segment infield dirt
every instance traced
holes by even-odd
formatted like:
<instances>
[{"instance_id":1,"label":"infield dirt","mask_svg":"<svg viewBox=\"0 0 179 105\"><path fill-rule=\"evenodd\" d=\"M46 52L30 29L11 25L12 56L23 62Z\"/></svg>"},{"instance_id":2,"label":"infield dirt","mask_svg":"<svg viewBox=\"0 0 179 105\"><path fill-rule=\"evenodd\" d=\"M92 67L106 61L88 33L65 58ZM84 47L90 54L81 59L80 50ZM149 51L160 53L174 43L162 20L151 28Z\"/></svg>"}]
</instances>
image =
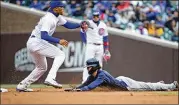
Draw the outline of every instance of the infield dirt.
<instances>
[{"instance_id":1,"label":"infield dirt","mask_svg":"<svg viewBox=\"0 0 179 105\"><path fill-rule=\"evenodd\" d=\"M161 91L154 92L150 91L146 92L138 92L118 91L106 91L108 92L101 91L81 92L64 92L63 89L45 88L37 88L33 89L36 91L32 92L16 92L15 89L9 89L9 92L5 93L1 93L1 104L178 104L178 91L171 92Z\"/></svg>"}]
</instances>

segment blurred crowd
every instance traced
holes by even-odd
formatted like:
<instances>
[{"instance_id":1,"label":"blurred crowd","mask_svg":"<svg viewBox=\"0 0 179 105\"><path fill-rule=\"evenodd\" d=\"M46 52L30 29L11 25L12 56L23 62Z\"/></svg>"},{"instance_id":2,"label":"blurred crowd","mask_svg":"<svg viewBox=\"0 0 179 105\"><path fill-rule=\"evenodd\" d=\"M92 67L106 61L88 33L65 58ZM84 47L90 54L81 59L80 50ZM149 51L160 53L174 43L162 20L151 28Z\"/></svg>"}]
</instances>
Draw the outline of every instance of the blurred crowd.
<instances>
[{"instance_id":1,"label":"blurred crowd","mask_svg":"<svg viewBox=\"0 0 179 105\"><path fill-rule=\"evenodd\" d=\"M92 12L97 10L100 11L100 19L106 23L109 26L124 30L126 30L129 32L138 33L142 35L156 37L156 38L160 38L164 40L168 40L172 41L177 42L179 41L179 36L178 27L179 23L178 12L179 10L178 5L178 1L164 0L158 0L154 1L148 0L135 1L125 0L113 0L109 1L105 0L73 0L64 0L66 1L62 1L65 5L66 16L67 16L79 19L91 19L92 17ZM49 4L51 0L42 1L40 0L3 0L3 1L16 4L18 5L25 6L32 8L38 9L43 11L47 11L49 8Z\"/></svg>"}]
</instances>

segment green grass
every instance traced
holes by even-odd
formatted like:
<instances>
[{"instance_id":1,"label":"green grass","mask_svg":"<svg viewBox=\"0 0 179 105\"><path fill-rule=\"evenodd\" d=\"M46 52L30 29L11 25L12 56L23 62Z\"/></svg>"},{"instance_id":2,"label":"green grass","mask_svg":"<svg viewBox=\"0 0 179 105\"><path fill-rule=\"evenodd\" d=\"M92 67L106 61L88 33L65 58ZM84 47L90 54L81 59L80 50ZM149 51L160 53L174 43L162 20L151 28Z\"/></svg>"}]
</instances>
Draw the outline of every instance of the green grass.
<instances>
[{"instance_id":1,"label":"green grass","mask_svg":"<svg viewBox=\"0 0 179 105\"><path fill-rule=\"evenodd\" d=\"M34 88L51 88L51 86L47 86L43 84L33 84L29 87ZM17 84L1 84L2 89L3 88L8 88L6 89L11 88L16 88ZM76 86L78 84L69 84L71 85L67 84L62 84L63 86L63 88L68 88L72 86Z\"/></svg>"}]
</instances>

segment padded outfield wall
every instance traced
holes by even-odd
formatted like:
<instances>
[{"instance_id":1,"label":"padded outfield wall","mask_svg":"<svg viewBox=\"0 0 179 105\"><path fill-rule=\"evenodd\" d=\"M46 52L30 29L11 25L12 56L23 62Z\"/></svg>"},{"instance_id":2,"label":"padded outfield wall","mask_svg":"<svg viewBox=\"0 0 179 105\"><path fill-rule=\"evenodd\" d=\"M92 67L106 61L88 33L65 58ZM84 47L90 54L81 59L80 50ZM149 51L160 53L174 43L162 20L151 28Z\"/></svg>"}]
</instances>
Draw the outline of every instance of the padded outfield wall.
<instances>
[{"instance_id":1,"label":"padded outfield wall","mask_svg":"<svg viewBox=\"0 0 179 105\"><path fill-rule=\"evenodd\" d=\"M114 77L121 75L130 77L137 80L147 81L154 82L161 80L168 82L172 82L174 80L178 80L178 49L168 48L170 47L164 47L157 45L135 40L127 38L120 36L110 34L110 49L112 57L108 64L104 63L104 68L111 73ZM36 24L40 17L25 13L9 10L10 9L1 8L1 44L0 42L1 50L1 83L6 84L12 84L17 83L27 76L34 68L34 64L26 49L26 42L32 30ZM58 45L56 45L64 51L65 51L66 57L65 61L58 73L57 77L57 81L61 83L81 83L82 70L84 65L84 52L85 47L80 38L79 30L70 31L61 27L56 30L55 37L62 37L70 41L67 49L63 49ZM48 71L45 74L37 83L43 83ZM53 60L48 58L48 68L50 68Z\"/></svg>"}]
</instances>

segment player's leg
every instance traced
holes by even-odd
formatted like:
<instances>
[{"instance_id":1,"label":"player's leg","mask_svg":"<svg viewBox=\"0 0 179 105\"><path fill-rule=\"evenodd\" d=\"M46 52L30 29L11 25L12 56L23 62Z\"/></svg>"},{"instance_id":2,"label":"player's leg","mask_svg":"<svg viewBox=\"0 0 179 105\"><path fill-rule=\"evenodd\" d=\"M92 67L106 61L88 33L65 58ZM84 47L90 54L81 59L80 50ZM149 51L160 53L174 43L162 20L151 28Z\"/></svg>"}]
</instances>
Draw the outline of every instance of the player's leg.
<instances>
[{"instance_id":1,"label":"player's leg","mask_svg":"<svg viewBox=\"0 0 179 105\"><path fill-rule=\"evenodd\" d=\"M47 64L46 57L38 54L37 52L32 52L30 53L35 63L35 67L36 66L34 70L23 80L17 85L17 91L33 91L33 90L28 88L30 85L31 84L38 80L47 70Z\"/></svg>"},{"instance_id":2,"label":"player's leg","mask_svg":"<svg viewBox=\"0 0 179 105\"><path fill-rule=\"evenodd\" d=\"M128 77L123 76L119 76L115 79L122 81L123 81L128 85L127 89L128 87L128 90L135 90L140 88L140 85L134 80Z\"/></svg>"},{"instance_id":3,"label":"player's leg","mask_svg":"<svg viewBox=\"0 0 179 105\"><path fill-rule=\"evenodd\" d=\"M94 57L95 55L94 45L92 44L86 44L85 58L85 64L87 60ZM82 79L82 83L84 83L87 79L89 75L88 72L87 68L84 68L83 73Z\"/></svg>"},{"instance_id":4,"label":"player's leg","mask_svg":"<svg viewBox=\"0 0 179 105\"><path fill-rule=\"evenodd\" d=\"M54 58L54 60L51 68L47 76L47 78L46 78L44 83L47 85L49 85L57 88L61 88L62 86L62 85L56 82L56 78L57 72L64 61L65 57L65 55L63 51L62 51L57 47L49 43L44 43L44 47L39 51L40 54L45 56L47 57Z\"/></svg>"},{"instance_id":5,"label":"player's leg","mask_svg":"<svg viewBox=\"0 0 179 105\"><path fill-rule=\"evenodd\" d=\"M154 83L148 82L137 81L127 77L121 76L117 78L120 79L121 79L126 82L126 83L129 87L130 90L146 90L150 91L165 90L173 90L177 88L177 84L175 82L170 84L166 84L159 82Z\"/></svg>"},{"instance_id":6,"label":"player's leg","mask_svg":"<svg viewBox=\"0 0 179 105\"><path fill-rule=\"evenodd\" d=\"M147 89L155 91L160 91L164 90L162 91L171 90L175 90L177 87L175 83L175 82L169 84L165 84L160 82L153 83L149 82L138 82L142 85L146 85L149 87L146 87Z\"/></svg>"},{"instance_id":7,"label":"player's leg","mask_svg":"<svg viewBox=\"0 0 179 105\"><path fill-rule=\"evenodd\" d=\"M100 46L96 46L96 50L95 57L98 61L99 60L100 65L102 68L103 64L103 56L104 52L103 45L98 45Z\"/></svg>"},{"instance_id":8,"label":"player's leg","mask_svg":"<svg viewBox=\"0 0 179 105\"><path fill-rule=\"evenodd\" d=\"M51 44L46 41L35 38L31 38L27 43L27 46L29 50L33 52L37 52L40 55L47 57L54 58L54 60L51 68L47 77L45 81L45 84L50 85L54 87L58 87L61 88L62 86L62 85L57 83L55 79L56 77L57 72L59 68L62 64L64 62L65 56L64 52L62 51L57 47Z\"/></svg>"}]
</instances>

